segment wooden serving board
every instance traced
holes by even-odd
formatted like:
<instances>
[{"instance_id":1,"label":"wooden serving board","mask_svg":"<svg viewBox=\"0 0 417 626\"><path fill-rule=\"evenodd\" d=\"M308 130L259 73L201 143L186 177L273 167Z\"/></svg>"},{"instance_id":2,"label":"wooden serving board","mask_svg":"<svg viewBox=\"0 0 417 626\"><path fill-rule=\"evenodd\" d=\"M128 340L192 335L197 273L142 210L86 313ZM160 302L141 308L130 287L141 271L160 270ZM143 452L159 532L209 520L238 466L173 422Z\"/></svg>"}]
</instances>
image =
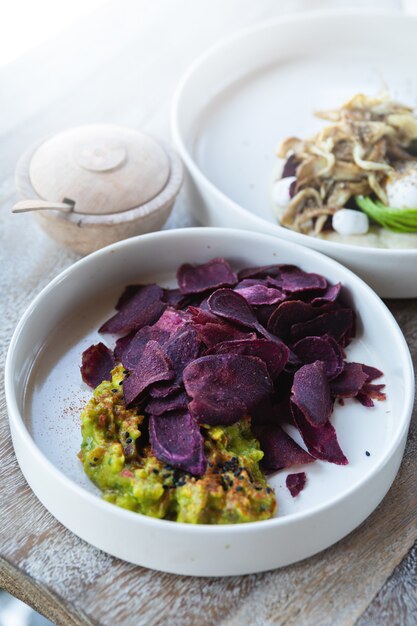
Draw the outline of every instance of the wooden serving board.
<instances>
[{"instance_id":1,"label":"wooden serving board","mask_svg":"<svg viewBox=\"0 0 417 626\"><path fill-rule=\"evenodd\" d=\"M283 569L246 577L199 579L159 573L124 563L91 547L62 527L35 498L18 468L11 442L2 383L0 391L0 586L27 602L60 626L102 625L109 626L364 626L392 625L407 626L417 623L416 577L417 550L411 549L417 537L417 497L414 479L417 473L417 417L414 413L404 460L391 490L373 515L343 541L315 557ZM6 350L19 317L40 289L78 257L49 240L28 215L11 216L10 209L16 199L12 172L19 155L33 142L66 126L98 121L143 127L163 139L168 139L168 116L170 96L180 75L196 55L220 37L255 21L304 6L306 2L265 0L199 0L156 1L128 0L121 3L112 2L25 59L0 70L1 92L5 94L0 122L0 170L2 174L0 186L0 319L1 381ZM388 302L407 339L415 363L417 359L417 300ZM187 189L181 195L167 227L190 225L193 198ZM116 38L113 24L123 20Z\"/></svg>"}]
</instances>

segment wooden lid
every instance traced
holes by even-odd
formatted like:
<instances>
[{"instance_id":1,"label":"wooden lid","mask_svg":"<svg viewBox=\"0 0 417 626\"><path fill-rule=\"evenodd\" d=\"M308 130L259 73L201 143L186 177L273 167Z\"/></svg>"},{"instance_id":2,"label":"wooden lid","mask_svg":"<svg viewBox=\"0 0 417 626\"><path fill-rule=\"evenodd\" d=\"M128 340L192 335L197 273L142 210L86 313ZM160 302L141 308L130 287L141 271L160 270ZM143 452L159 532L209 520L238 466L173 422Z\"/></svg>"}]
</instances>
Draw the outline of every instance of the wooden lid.
<instances>
[{"instance_id":1,"label":"wooden lid","mask_svg":"<svg viewBox=\"0 0 417 626\"><path fill-rule=\"evenodd\" d=\"M51 202L61 202L65 197L75 201L74 211L78 213L95 215L119 213L142 205L150 201L162 191L167 183L170 175L170 161L164 149L153 139L142 132L111 125L91 125L73 128L58 134L44 142L33 154L29 168L29 175L32 186L40 197Z\"/></svg>"}]
</instances>

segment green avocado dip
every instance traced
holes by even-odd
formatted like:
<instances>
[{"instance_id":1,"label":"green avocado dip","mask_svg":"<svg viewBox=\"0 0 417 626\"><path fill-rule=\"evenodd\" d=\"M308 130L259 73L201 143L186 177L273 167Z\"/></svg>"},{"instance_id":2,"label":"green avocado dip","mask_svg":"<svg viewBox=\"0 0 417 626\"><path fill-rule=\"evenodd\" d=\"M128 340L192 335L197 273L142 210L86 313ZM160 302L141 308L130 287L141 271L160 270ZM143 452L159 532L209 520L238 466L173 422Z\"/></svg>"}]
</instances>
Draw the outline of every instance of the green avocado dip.
<instances>
[{"instance_id":1,"label":"green avocado dip","mask_svg":"<svg viewBox=\"0 0 417 626\"><path fill-rule=\"evenodd\" d=\"M82 442L79 457L88 476L102 492L105 500L127 509L153 517L187 523L221 524L250 522L272 518L276 509L276 501L273 489L269 487L259 466L263 453L250 428L250 417L230 426L202 426L205 450L208 461L207 469L204 475L199 478L160 462L152 453L148 439L146 418L134 409L126 409L122 396L123 366L119 365L114 368L111 381L103 381L95 390L91 399L81 414Z\"/></svg>"}]
</instances>

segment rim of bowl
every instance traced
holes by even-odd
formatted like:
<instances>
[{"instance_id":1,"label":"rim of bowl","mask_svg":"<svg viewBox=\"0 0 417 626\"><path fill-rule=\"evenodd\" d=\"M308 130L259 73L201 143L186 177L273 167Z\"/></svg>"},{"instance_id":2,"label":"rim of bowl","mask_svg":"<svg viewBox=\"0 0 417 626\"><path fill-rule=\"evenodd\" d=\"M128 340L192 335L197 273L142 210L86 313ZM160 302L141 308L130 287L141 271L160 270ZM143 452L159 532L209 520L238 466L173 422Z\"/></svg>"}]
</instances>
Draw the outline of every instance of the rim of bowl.
<instances>
[{"instance_id":1,"label":"rim of bowl","mask_svg":"<svg viewBox=\"0 0 417 626\"><path fill-rule=\"evenodd\" d=\"M173 95L170 114L171 120L171 130L175 146L188 169L195 179L206 187L220 201L229 206L244 218L249 213L253 222L263 226L268 225L279 230L274 235L310 248L309 239L319 243L324 246L319 251L325 254L336 253L342 249L357 254L361 251L372 256L398 255L402 257L417 257L417 248L380 248L328 241L324 239L317 239L311 236L296 232L258 216L238 203L217 187L206 175L194 159L180 128L179 114L188 84L199 71L206 61L222 50L254 33L283 24L292 23L308 20L318 22L323 19L329 19L340 21L347 17L389 20L396 19L402 21L411 19L417 23L417 16L391 10L377 9L373 10L356 8L350 9L305 11L300 13L270 18L251 26L245 27L215 43L198 56L189 66L180 79Z\"/></svg>"},{"instance_id":2,"label":"rim of bowl","mask_svg":"<svg viewBox=\"0 0 417 626\"><path fill-rule=\"evenodd\" d=\"M54 465L37 446L25 424L21 413L18 407L17 396L13 380L14 353L20 339L20 334L41 301L48 297L55 287L87 266L94 260L125 247L136 246L144 239L194 238L196 236L217 235L234 238L244 236L261 240L266 239L276 243L277 237L261 233L213 227L201 228L197 227L167 230L133 237L113 244L97 251L81 259L56 276L34 299L23 314L12 336L5 363L5 394L9 417L19 436L45 470L49 471L55 481L59 481L81 498L102 509L103 513L124 518L128 521L164 528L182 533L218 533L255 532L267 526L282 526L308 518L332 508L372 480L377 473L386 465L395 453L404 433L408 428L412 413L414 398L414 376L412 360L407 344L401 330L392 314L373 290L353 272L336 261L317 251L298 245L300 254L318 256L327 263L335 266L350 277L372 299L374 306L379 307L391 329L396 334L398 343L402 350L402 356L406 373L403 409L399 418L402 422L401 428L391 442L385 454L371 470L358 482L341 495L326 503L318 505L308 510L266 520L237 524L212 525L208 524L190 524L154 518L119 507L105 501L98 495L90 492L75 482ZM282 244L294 246L291 242L280 239ZM31 364L37 361L35 356Z\"/></svg>"}]
</instances>

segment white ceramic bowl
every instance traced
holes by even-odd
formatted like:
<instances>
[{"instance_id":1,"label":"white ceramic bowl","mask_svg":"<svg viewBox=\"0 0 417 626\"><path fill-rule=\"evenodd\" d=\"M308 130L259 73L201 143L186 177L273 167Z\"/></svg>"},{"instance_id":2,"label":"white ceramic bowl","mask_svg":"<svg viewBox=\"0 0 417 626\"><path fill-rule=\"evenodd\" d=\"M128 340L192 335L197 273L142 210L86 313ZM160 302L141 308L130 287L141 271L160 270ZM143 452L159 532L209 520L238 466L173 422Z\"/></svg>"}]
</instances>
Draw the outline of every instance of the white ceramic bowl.
<instances>
[{"instance_id":1,"label":"white ceramic bowl","mask_svg":"<svg viewBox=\"0 0 417 626\"><path fill-rule=\"evenodd\" d=\"M19 323L11 343L6 364L5 382L12 437L19 464L31 488L49 511L64 525L86 541L120 558L152 568L186 575L226 575L250 573L286 565L309 556L333 544L355 528L374 510L389 488L397 472L403 453L413 401L413 371L409 352L400 330L387 308L368 286L340 264L309 249L266 235L235 230L206 228L168 231L147 235L117 243L82 259L54 279L34 300ZM167 285L174 283L176 269L183 262L202 263L215 256L226 256L236 268L278 262L295 263L307 270L322 273L332 281L342 281L347 297L359 314L358 337L348 349L348 358L380 367L384 372L388 398L370 410L353 401L336 407L333 421L342 447L351 464L343 467L321 462L307 466L308 484L299 497L292 499L285 487L286 471L276 474L270 481L276 489L279 510L277 518L248 524L217 526L196 526L149 518L117 507L102 500L98 491L86 476L76 455L81 443L79 413L92 392L81 380L79 369L82 350L100 339L96 329L108 317L123 286L130 283L155 280Z\"/></svg>"},{"instance_id":2,"label":"white ceramic bowl","mask_svg":"<svg viewBox=\"0 0 417 626\"><path fill-rule=\"evenodd\" d=\"M194 203L195 217L204 225L234 227L274 234L320 251L336 259L355 271L383 297L417 297L417 248L405 250L371 248L325 241L291 231L278 225L270 197L270 188L276 160L275 151L279 141L291 135L308 137L322 127L323 122L314 118L313 111L337 106L357 92L374 93L388 87L393 96L413 105L417 104L417 82L415 69L417 18L399 14L338 11L329 13L312 13L275 19L239 32L212 48L195 62L181 81L175 94L172 111L172 128L175 144L198 190L201 200Z\"/></svg>"}]
</instances>

